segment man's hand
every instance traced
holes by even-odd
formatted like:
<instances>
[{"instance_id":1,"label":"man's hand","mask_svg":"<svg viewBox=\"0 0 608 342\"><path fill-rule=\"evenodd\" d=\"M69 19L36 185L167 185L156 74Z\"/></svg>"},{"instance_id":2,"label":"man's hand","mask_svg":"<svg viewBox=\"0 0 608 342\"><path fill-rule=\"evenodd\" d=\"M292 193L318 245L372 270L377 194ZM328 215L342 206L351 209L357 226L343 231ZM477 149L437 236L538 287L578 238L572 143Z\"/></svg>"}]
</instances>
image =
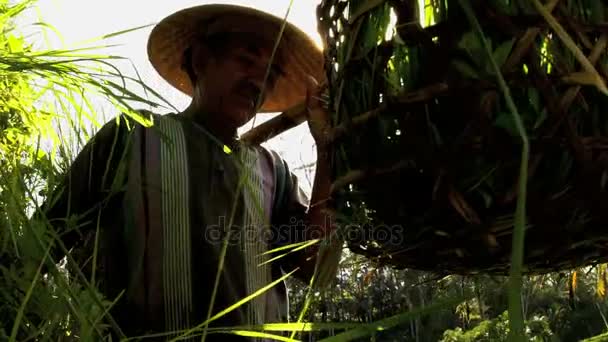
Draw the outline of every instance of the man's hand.
<instances>
[{"instance_id":1,"label":"man's hand","mask_svg":"<svg viewBox=\"0 0 608 342\"><path fill-rule=\"evenodd\" d=\"M322 93L324 90L324 85L319 85L315 78L311 76L308 76L307 92L306 97L306 115L310 131L316 143L318 150L326 152L331 141L331 124L329 114L322 97Z\"/></svg>"},{"instance_id":2,"label":"man's hand","mask_svg":"<svg viewBox=\"0 0 608 342\"><path fill-rule=\"evenodd\" d=\"M330 152L331 136L331 123L329 113L322 98L322 94L325 89L325 85L321 85L310 75L307 83L306 114L310 131L316 143L317 149L317 158L316 171L308 217L308 222L313 229L321 229L320 233L315 231L315 238L321 237L321 242L310 250L315 254L314 261L314 268L312 272L314 276L313 288L321 289L329 285L335 278L341 257L343 241L341 237L334 234L334 215L330 204L331 172Z\"/></svg>"}]
</instances>

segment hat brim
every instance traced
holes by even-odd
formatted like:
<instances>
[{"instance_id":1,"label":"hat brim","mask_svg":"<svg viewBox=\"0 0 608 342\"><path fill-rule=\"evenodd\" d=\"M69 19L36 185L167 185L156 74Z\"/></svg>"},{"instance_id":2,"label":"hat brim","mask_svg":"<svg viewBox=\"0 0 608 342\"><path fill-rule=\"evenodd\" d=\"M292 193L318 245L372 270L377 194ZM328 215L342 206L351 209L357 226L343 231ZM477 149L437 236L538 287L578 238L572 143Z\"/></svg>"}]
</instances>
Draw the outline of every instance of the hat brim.
<instances>
[{"instance_id":1,"label":"hat brim","mask_svg":"<svg viewBox=\"0 0 608 342\"><path fill-rule=\"evenodd\" d=\"M187 74L182 68L183 52L202 36L225 32L237 32L261 34L275 41L279 37L280 29L283 24L283 19L249 7L221 4L209 4L183 9L165 18L154 27L149 37L147 48L149 60L158 73L171 85L187 95L192 96L193 89ZM278 48L281 58L281 68L284 73L277 80L275 87L266 94L265 100L259 112L281 112L293 107L306 99L306 75L312 75L321 83L325 77L322 51L306 34L292 24L286 23Z\"/></svg>"}]
</instances>

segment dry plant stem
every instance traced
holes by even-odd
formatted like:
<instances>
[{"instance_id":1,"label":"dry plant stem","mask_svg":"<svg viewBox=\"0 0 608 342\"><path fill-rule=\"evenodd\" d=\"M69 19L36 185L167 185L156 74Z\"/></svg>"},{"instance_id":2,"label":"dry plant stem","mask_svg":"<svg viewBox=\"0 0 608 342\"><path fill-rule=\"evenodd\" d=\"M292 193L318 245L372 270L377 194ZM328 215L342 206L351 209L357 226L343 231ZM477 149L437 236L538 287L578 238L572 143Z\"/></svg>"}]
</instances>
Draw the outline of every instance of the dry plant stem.
<instances>
[{"instance_id":1,"label":"dry plant stem","mask_svg":"<svg viewBox=\"0 0 608 342\"><path fill-rule=\"evenodd\" d=\"M541 32L541 28L529 28L523 35L519 40L508 59L503 67L503 71L508 71L518 64L526 53L530 48L534 42L537 35ZM547 11L552 12L560 0L552 0L544 5Z\"/></svg>"},{"instance_id":2,"label":"dry plant stem","mask_svg":"<svg viewBox=\"0 0 608 342\"><path fill-rule=\"evenodd\" d=\"M591 49L593 46L593 44L588 38L582 31L580 25L579 25L572 20L571 17L566 17L567 22L572 29L574 30L582 45L587 49Z\"/></svg>"},{"instance_id":3,"label":"dry plant stem","mask_svg":"<svg viewBox=\"0 0 608 342\"><path fill-rule=\"evenodd\" d=\"M555 119L553 124L544 135L547 136L553 136L561 125L563 121L567 116L569 108L581 89L579 84L568 89L562 97L558 107L561 109L557 114L557 118ZM589 56L590 63L596 64L608 45L608 36L604 33L597 42ZM529 177L534 174L544 155L540 154L533 157L530 162ZM513 186L513 187L504 197L502 201L505 202L511 202L517 195L517 181ZM574 145L580 145L580 143L574 143ZM547 101L551 102L549 98Z\"/></svg>"},{"instance_id":4,"label":"dry plant stem","mask_svg":"<svg viewBox=\"0 0 608 342\"><path fill-rule=\"evenodd\" d=\"M470 4L465 0L459 0L459 3L477 34L490 60L498 82L517 129L522 141L519 190L515 216L515 226L512 241L512 247L511 266L509 278L509 320L510 328L509 339L519 341L524 337L523 309L521 301L522 281L522 271L524 248L526 218L527 174L529 154L529 142L526 131L521 118L514 103L508 87L503 77L499 67L493 57L492 52ZM542 10L546 11L538 1L534 0Z\"/></svg>"},{"instance_id":5,"label":"dry plant stem","mask_svg":"<svg viewBox=\"0 0 608 342\"><path fill-rule=\"evenodd\" d=\"M562 109L555 120L551 127L549 127L545 135L548 136L553 136L557 131L567 116L569 108L581 89L579 84L568 89L562 97L558 108ZM603 34L594 47L589 57L590 62L594 64L597 62L608 45L608 35ZM544 155L541 154L534 156L530 162L529 176L535 173L536 169L539 165ZM517 182L506 196L505 194L503 201L508 202L514 199L517 193Z\"/></svg>"},{"instance_id":6,"label":"dry plant stem","mask_svg":"<svg viewBox=\"0 0 608 342\"><path fill-rule=\"evenodd\" d=\"M406 168L411 164L409 160L402 160L391 166L386 168L373 169L369 170L352 170L348 172L344 175L337 179L332 183L330 192L332 196L337 192L345 187L350 184L358 182L368 178L380 176L384 174L392 173L399 170Z\"/></svg>"},{"instance_id":7,"label":"dry plant stem","mask_svg":"<svg viewBox=\"0 0 608 342\"><path fill-rule=\"evenodd\" d=\"M553 136L561 125L563 121L566 117L569 109L572 103L580 91L582 85L576 85L569 88L562 97L558 107L562 109L559 116L544 135ZM608 35L603 33L593 48L588 58L589 62L594 66L605 51L605 50L608 45ZM529 174L533 174L540 163L543 155L536 155L530 162L530 167ZM503 201L507 202L512 200L516 197L517 191L517 183L513 187L504 198ZM555 5L558 0L555 0L551 3L546 5L547 10L551 9L550 5ZM529 29L524 36L530 32L537 29ZM519 59L513 61L513 63L518 63ZM582 35L583 33L578 32ZM523 37L520 42L524 39Z\"/></svg>"},{"instance_id":8,"label":"dry plant stem","mask_svg":"<svg viewBox=\"0 0 608 342\"><path fill-rule=\"evenodd\" d=\"M555 18L545 8L538 0L532 0L533 3L537 10L559 37L567 48L573 53L575 57L581 64L585 71L593 76L595 86L604 94L608 95L608 90L602 78L593 65L582 52L580 49Z\"/></svg>"},{"instance_id":9,"label":"dry plant stem","mask_svg":"<svg viewBox=\"0 0 608 342\"><path fill-rule=\"evenodd\" d=\"M403 105L426 101L448 92L449 88L448 83L441 82L426 87L416 91L408 91L388 99L387 102ZM334 127L330 135L330 141L334 142L349 133L350 129L357 127L362 126L370 120L376 118L385 113L388 106L386 105L382 105L377 108L358 115L352 118L351 122L346 122Z\"/></svg>"},{"instance_id":10,"label":"dry plant stem","mask_svg":"<svg viewBox=\"0 0 608 342\"><path fill-rule=\"evenodd\" d=\"M605 51L608 44L608 37L606 34L602 34L600 38L594 47L589 57L589 60L594 66ZM578 85L572 87L568 89L560 102L560 107L568 109L578 94L582 86ZM559 125L558 121L555 125ZM556 127L554 127L553 132Z\"/></svg>"}]
</instances>

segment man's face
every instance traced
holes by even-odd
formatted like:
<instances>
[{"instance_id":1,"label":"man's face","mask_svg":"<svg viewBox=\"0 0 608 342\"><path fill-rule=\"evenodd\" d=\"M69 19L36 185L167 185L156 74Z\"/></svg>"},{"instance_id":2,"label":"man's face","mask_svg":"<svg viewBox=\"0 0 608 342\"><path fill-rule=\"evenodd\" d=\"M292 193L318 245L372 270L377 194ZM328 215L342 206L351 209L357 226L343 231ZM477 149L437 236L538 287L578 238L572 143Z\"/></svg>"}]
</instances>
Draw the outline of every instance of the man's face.
<instances>
[{"instance_id":1,"label":"man's face","mask_svg":"<svg viewBox=\"0 0 608 342\"><path fill-rule=\"evenodd\" d=\"M221 119L229 125L240 127L253 118L257 111L256 105L263 103L263 99L258 98L263 87L265 92L272 90L280 71L274 62L264 86L264 81L272 51L272 42L263 41L259 39L244 37L237 37L225 41L220 50L210 54L211 57L206 58L196 52L206 51L204 46L200 46L193 51L193 68L197 78L197 88L199 92L199 100L205 112L221 115Z\"/></svg>"}]
</instances>

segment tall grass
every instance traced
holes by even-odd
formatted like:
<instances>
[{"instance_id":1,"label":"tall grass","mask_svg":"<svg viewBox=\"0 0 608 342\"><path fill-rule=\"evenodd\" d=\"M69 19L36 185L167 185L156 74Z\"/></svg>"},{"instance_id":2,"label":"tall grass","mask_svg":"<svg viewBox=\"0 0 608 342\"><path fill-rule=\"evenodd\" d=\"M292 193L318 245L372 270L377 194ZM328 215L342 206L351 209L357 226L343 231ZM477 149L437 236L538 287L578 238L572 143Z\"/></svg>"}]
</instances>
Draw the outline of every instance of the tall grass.
<instances>
[{"instance_id":1,"label":"tall grass","mask_svg":"<svg viewBox=\"0 0 608 342\"><path fill-rule=\"evenodd\" d=\"M111 303L100 295L94 287L70 275L62 268L48 274L42 271L52 236L43 219L32 219L32 215L74 157L78 150L93 133L101 117L98 108L106 103L118 114L122 112L143 124L149 124L148 119L139 114L133 107L158 107L167 102L139 79L123 75L112 63L122 58L94 53L105 46L102 37L97 41L99 45L75 49L34 49L33 44L22 36L15 21L36 3L32 0L17 2L2 0L0 4L0 140L0 290L0 339L13 341L34 340L59 340L74 336L86 340L103 335L109 327L101 321ZM41 31L53 33L52 27L44 23L34 23ZM147 96L139 96L133 90L138 88Z\"/></svg>"}]
</instances>

